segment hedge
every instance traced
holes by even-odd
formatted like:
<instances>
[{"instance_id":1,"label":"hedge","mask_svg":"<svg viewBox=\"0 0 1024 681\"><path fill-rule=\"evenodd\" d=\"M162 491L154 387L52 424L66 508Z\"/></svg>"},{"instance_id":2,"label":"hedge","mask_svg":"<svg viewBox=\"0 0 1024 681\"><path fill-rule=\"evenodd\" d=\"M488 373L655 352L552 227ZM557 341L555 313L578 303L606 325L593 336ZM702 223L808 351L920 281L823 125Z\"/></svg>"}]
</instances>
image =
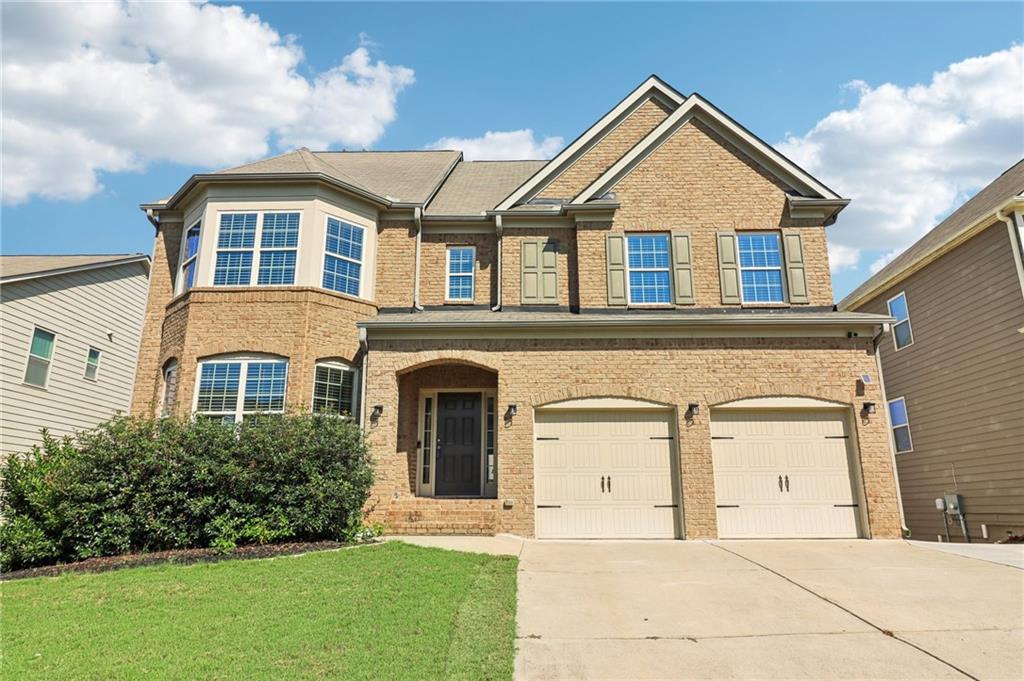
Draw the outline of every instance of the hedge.
<instances>
[{"instance_id":1,"label":"hedge","mask_svg":"<svg viewBox=\"0 0 1024 681\"><path fill-rule=\"evenodd\" d=\"M362 510L372 482L372 470L360 428L348 420L323 415L291 414L250 416L238 426L205 419L188 420L118 417L74 438L55 439L44 434L44 443L27 454L10 456L0 466L0 569L8 570L129 553L203 547L226 551L238 545L288 541L347 540L362 532Z\"/></svg>"}]
</instances>

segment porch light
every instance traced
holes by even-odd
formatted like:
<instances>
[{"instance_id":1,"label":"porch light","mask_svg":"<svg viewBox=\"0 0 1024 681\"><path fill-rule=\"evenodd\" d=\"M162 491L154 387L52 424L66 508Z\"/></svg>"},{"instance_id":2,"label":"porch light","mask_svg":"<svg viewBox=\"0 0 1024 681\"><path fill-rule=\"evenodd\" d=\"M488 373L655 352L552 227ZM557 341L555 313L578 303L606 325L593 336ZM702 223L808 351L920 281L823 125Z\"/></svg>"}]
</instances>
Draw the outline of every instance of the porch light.
<instances>
[{"instance_id":1,"label":"porch light","mask_svg":"<svg viewBox=\"0 0 1024 681\"><path fill-rule=\"evenodd\" d=\"M373 406L370 416L371 421L377 421L381 416L383 412L384 405L378 404Z\"/></svg>"},{"instance_id":2,"label":"porch light","mask_svg":"<svg viewBox=\"0 0 1024 681\"><path fill-rule=\"evenodd\" d=\"M513 403L508 405L505 413L504 414L504 421L511 421L517 413L517 405Z\"/></svg>"},{"instance_id":3,"label":"porch light","mask_svg":"<svg viewBox=\"0 0 1024 681\"><path fill-rule=\"evenodd\" d=\"M862 415L866 417L872 415L876 413L876 404L873 402L864 402L862 406Z\"/></svg>"},{"instance_id":4,"label":"porch light","mask_svg":"<svg viewBox=\"0 0 1024 681\"><path fill-rule=\"evenodd\" d=\"M699 415L700 411L699 403L688 403L687 410L685 415L688 420L692 420L693 417Z\"/></svg>"}]
</instances>

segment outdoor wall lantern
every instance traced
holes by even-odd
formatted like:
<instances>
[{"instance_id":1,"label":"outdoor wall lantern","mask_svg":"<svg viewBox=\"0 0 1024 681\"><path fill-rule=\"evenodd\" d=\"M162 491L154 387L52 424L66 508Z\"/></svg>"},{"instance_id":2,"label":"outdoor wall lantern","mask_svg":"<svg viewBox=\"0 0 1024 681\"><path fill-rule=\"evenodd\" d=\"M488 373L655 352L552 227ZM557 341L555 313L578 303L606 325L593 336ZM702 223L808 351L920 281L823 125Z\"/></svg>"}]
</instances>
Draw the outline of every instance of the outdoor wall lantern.
<instances>
[{"instance_id":1,"label":"outdoor wall lantern","mask_svg":"<svg viewBox=\"0 0 1024 681\"><path fill-rule=\"evenodd\" d=\"M370 416L371 421L376 422L381 417L384 408L382 404L378 404L373 406Z\"/></svg>"},{"instance_id":2,"label":"outdoor wall lantern","mask_svg":"<svg viewBox=\"0 0 1024 681\"><path fill-rule=\"evenodd\" d=\"M865 418L876 413L876 404L873 402L864 402L862 406L862 414Z\"/></svg>"},{"instance_id":3,"label":"outdoor wall lantern","mask_svg":"<svg viewBox=\"0 0 1024 681\"><path fill-rule=\"evenodd\" d=\"M504 420L507 422L511 421L513 417L517 414L517 404L509 404L504 415Z\"/></svg>"},{"instance_id":4,"label":"outdoor wall lantern","mask_svg":"<svg viewBox=\"0 0 1024 681\"><path fill-rule=\"evenodd\" d=\"M700 408L699 403L689 403L686 411L685 416L687 420L691 420L700 413Z\"/></svg>"}]
</instances>

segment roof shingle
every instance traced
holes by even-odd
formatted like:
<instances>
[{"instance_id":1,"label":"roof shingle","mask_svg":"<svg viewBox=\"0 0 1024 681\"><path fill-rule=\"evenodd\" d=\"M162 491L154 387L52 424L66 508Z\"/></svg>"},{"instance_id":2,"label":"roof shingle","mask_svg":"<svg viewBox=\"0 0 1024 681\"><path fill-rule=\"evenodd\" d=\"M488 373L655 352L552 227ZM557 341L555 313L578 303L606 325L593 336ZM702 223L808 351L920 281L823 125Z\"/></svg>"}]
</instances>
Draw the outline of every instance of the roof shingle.
<instances>
[{"instance_id":1,"label":"roof shingle","mask_svg":"<svg viewBox=\"0 0 1024 681\"><path fill-rule=\"evenodd\" d=\"M493 208L547 162L542 160L525 160L521 161L460 161L425 210L426 215L460 216L479 215Z\"/></svg>"}]
</instances>

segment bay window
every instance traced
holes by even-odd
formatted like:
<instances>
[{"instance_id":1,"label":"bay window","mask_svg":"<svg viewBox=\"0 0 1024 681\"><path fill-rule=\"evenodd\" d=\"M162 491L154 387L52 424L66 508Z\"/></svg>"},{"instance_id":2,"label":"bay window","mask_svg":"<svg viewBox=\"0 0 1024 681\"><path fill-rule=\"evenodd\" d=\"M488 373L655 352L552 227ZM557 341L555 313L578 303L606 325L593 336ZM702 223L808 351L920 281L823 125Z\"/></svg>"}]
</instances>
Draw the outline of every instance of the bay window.
<instances>
[{"instance_id":1,"label":"bay window","mask_svg":"<svg viewBox=\"0 0 1024 681\"><path fill-rule=\"evenodd\" d=\"M342 415L356 417L359 388L359 376L357 370L342 362L325 361L316 363L315 369L312 408L315 413Z\"/></svg>"},{"instance_id":2,"label":"bay window","mask_svg":"<svg viewBox=\"0 0 1024 681\"><path fill-rule=\"evenodd\" d=\"M201 361L195 409L196 414L201 417L235 423L241 422L248 415L260 413L280 413L284 411L284 405L288 366L287 360L261 357L227 357Z\"/></svg>"},{"instance_id":3,"label":"bay window","mask_svg":"<svg viewBox=\"0 0 1024 681\"><path fill-rule=\"evenodd\" d=\"M328 216L326 224L326 236L323 279L323 287L335 291L358 297L361 293L361 281L364 235L364 228Z\"/></svg>"},{"instance_id":4,"label":"bay window","mask_svg":"<svg viewBox=\"0 0 1024 681\"><path fill-rule=\"evenodd\" d=\"M217 247L213 281L213 286L253 286L253 271L257 271L255 285L289 285L294 284L299 234L300 216L299 212L248 212L244 213L221 213L217 242Z\"/></svg>"}]
</instances>

